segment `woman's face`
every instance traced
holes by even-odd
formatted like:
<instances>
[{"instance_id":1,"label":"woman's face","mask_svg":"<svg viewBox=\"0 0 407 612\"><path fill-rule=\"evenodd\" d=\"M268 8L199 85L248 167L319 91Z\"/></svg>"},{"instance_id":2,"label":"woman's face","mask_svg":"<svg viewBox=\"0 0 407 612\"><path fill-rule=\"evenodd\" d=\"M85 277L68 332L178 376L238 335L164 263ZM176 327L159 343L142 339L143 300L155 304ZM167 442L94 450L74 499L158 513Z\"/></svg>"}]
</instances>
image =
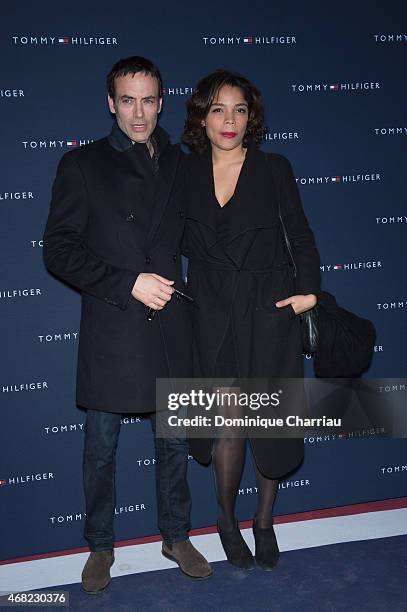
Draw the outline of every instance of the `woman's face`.
<instances>
[{"instance_id":1,"label":"woman's face","mask_svg":"<svg viewBox=\"0 0 407 612\"><path fill-rule=\"evenodd\" d=\"M229 151L242 146L242 142L246 131L248 120L248 105L240 88L224 85L219 91L211 106L205 119L202 123L206 130L206 133L213 147L226 151Z\"/></svg>"}]
</instances>

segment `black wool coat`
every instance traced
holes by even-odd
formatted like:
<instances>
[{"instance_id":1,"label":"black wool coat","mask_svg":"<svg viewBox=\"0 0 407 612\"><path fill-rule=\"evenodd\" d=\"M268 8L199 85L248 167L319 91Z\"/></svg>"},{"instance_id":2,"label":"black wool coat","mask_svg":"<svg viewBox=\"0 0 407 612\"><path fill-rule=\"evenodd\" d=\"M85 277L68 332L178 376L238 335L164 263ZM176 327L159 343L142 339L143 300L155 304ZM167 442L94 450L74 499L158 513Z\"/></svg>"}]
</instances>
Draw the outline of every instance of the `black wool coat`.
<instances>
[{"instance_id":1,"label":"black wool coat","mask_svg":"<svg viewBox=\"0 0 407 612\"><path fill-rule=\"evenodd\" d=\"M295 294L317 293L320 286L320 262L313 235L303 210L290 162L279 154L265 154L252 143L248 148L233 198L230 203L230 223L226 242L221 249L217 235L218 204L215 198L211 151L189 156L187 178L187 219L183 249L189 259L188 274L188 293L194 297L199 307L192 310L194 345L194 375L200 377L213 377L218 353L231 321L238 362L239 376L243 378L303 377L302 344L300 334L300 322L291 305L278 309L274 303ZM256 461L261 471L270 477L278 477L295 468L303 459L303 440L255 439L251 441ZM191 438L190 445L192 454L203 463L210 462L211 441ZM294 283L292 267L283 238L278 210L279 200L283 220L290 239L297 268L297 276Z\"/></svg>"},{"instance_id":2,"label":"black wool coat","mask_svg":"<svg viewBox=\"0 0 407 612\"><path fill-rule=\"evenodd\" d=\"M180 162L181 152L178 145L171 145L167 134L159 127L153 132L159 154L155 178L152 172L152 165L146 145L133 145L115 123L110 136L67 153L60 162L53 187L50 211L44 235L44 257L47 269L82 292L82 305L77 375L77 403L85 408L120 413L155 411L155 377L186 377L190 375L191 353L191 329L189 305L173 296L163 310L157 311L152 321L147 320L148 308L130 295L139 272L153 272L175 281L174 287L183 290L180 255L180 242L185 222L183 202L183 173Z\"/></svg>"}]
</instances>

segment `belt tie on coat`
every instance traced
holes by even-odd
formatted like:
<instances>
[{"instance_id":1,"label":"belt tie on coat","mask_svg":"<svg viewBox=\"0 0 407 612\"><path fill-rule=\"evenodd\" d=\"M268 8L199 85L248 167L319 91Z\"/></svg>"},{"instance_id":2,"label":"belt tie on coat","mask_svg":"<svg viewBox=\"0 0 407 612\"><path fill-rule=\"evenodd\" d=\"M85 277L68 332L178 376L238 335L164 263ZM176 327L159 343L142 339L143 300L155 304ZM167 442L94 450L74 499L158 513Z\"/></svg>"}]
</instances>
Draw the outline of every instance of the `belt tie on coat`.
<instances>
[{"instance_id":1,"label":"belt tie on coat","mask_svg":"<svg viewBox=\"0 0 407 612\"><path fill-rule=\"evenodd\" d=\"M283 262L271 265L264 268L247 268L245 267L239 268L231 263L229 264L225 262L208 262L208 261L196 258L191 258L188 265L197 269L200 269L208 271L224 271L239 272L258 273L260 274L269 272L273 270L281 270L288 266L293 266L290 261Z\"/></svg>"}]
</instances>

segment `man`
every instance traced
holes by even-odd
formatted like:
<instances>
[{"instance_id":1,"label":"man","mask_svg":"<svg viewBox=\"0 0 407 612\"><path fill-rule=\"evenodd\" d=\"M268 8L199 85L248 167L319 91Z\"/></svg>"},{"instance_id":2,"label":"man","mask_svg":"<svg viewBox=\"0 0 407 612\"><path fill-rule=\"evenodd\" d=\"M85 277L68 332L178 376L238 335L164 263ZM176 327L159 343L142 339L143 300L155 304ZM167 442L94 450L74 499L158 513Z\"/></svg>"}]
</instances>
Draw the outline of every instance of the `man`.
<instances>
[{"instance_id":1,"label":"man","mask_svg":"<svg viewBox=\"0 0 407 612\"><path fill-rule=\"evenodd\" d=\"M44 256L46 265L50 271L82 292L82 309L77 377L77 403L87 409L84 454L84 484L86 504L85 536L91 551L82 574L83 589L91 594L105 590L110 580L110 566L114 563L113 542L113 519L115 503L115 457L122 413L149 412L155 410L155 383L157 377L187 377L191 374L189 305L174 290L183 288L179 247L185 216L181 198L183 182L180 166L180 148L170 144L168 134L156 124L162 105L162 80L158 70L147 58L131 57L116 62L107 78L109 110L117 119L109 136L65 154L60 162L54 184L50 212L44 236ZM188 455L186 439L155 438L158 525L163 538L162 554L178 563L183 572L194 578L206 578L213 572L205 559L192 545L188 538L190 507L190 495L186 477ZM150 417L154 433L160 414L153 413Z\"/></svg>"}]
</instances>

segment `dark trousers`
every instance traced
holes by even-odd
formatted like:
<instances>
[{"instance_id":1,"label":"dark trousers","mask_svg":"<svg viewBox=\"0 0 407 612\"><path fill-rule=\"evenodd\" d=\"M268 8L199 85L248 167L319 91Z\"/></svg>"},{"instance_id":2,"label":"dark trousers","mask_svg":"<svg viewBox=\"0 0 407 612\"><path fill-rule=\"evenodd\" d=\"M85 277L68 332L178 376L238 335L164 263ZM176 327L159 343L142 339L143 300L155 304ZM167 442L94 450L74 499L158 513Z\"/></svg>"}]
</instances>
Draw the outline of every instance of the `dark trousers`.
<instances>
[{"instance_id":1,"label":"dark trousers","mask_svg":"<svg viewBox=\"0 0 407 612\"><path fill-rule=\"evenodd\" d=\"M114 537L113 523L116 497L115 482L116 452L121 422L121 415L88 409L86 418L83 469L86 509L86 515L84 535L92 552L113 549ZM191 505L190 494L187 478L188 444L184 438L156 438L155 434L157 425L166 427L162 421L167 414L158 412L150 415L152 429L154 435L156 462L156 489L158 520L158 527L163 538L168 544L187 540L190 527L190 509Z\"/></svg>"}]
</instances>

